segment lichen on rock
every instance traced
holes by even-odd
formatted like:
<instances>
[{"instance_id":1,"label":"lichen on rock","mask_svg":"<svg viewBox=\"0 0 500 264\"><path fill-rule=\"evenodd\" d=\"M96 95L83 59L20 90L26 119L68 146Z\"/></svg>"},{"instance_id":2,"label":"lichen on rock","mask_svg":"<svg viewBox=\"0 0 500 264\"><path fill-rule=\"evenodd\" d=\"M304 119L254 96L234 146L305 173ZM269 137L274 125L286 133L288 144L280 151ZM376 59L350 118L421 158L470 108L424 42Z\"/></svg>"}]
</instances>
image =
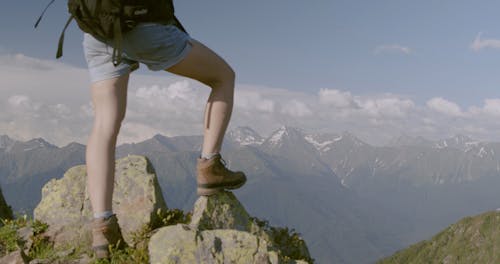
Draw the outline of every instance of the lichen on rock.
<instances>
[{"instance_id":1,"label":"lichen on rock","mask_svg":"<svg viewBox=\"0 0 500 264\"><path fill-rule=\"evenodd\" d=\"M149 247L150 260L152 264L169 263L271 263L300 263L300 260L286 259L278 249L271 234L266 230L258 225L249 215L243 206L231 192L224 191L210 196L201 196L195 203L191 223L187 225L179 225L162 227L150 238ZM306 258L311 259L304 242Z\"/></svg>"},{"instance_id":2,"label":"lichen on rock","mask_svg":"<svg viewBox=\"0 0 500 264\"><path fill-rule=\"evenodd\" d=\"M86 182L87 173L85 165L79 165L69 169L61 179L53 179L46 183L42 190L42 197L41 201L34 210L34 218L49 224L48 234L56 245L70 243L85 245L91 245L90 221L93 217ZM151 222L157 217L157 210L168 210L152 165L145 156L130 155L116 161L115 166L113 205L113 210L117 215L124 238L127 243L132 243L132 234Z\"/></svg>"}]
</instances>

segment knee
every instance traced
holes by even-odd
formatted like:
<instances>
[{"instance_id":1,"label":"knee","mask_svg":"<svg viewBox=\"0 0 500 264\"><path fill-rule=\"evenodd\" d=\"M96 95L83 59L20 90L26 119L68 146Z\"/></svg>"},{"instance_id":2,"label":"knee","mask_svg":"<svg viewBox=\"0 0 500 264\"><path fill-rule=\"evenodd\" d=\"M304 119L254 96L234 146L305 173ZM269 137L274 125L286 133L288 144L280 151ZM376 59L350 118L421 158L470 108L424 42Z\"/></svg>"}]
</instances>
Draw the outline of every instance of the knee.
<instances>
[{"instance_id":1,"label":"knee","mask_svg":"<svg viewBox=\"0 0 500 264\"><path fill-rule=\"evenodd\" d=\"M234 90L235 76L236 78L234 70L227 64L224 66L222 70L220 70L218 74L212 78L206 80L206 84L212 88L216 89L217 88L223 87L227 89L229 88Z\"/></svg>"},{"instance_id":2,"label":"knee","mask_svg":"<svg viewBox=\"0 0 500 264\"><path fill-rule=\"evenodd\" d=\"M233 69L228 64L228 69L226 71L225 76L226 74L225 78L227 81L233 84L234 84L236 76L235 77L235 73Z\"/></svg>"}]
</instances>

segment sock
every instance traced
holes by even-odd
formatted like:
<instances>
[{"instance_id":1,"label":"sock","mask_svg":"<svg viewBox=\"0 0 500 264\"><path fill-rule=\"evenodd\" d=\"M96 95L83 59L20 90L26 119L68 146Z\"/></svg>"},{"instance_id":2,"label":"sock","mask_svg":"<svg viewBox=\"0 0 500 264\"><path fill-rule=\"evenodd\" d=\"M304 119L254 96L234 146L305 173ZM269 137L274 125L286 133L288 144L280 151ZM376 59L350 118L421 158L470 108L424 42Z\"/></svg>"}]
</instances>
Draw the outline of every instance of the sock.
<instances>
[{"instance_id":1,"label":"sock","mask_svg":"<svg viewBox=\"0 0 500 264\"><path fill-rule=\"evenodd\" d=\"M94 213L94 218L107 218L113 215L113 211L111 210L107 211L105 211L97 213Z\"/></svg>"},{"instance_id":2,"label":"sock","mask_svg":"<svg viewBox=\"0 0 500 264\"><path fill-rule=\"evenodd\" d=\"M201 158L208 159L206 160L210 159L220 153L213 153L203 154L202 152Z\"/></svg>"}]
</instances>

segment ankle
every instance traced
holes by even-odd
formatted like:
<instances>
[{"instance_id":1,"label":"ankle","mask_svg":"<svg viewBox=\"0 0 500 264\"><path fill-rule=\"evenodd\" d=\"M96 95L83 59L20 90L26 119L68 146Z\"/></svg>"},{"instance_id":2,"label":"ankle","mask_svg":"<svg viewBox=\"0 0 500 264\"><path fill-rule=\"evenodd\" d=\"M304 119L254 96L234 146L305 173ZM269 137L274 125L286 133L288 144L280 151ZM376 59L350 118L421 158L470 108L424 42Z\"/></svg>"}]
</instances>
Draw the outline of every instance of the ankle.
<instances>
[{"instance_id":1,"label":"ankle","mask_svg":"<svg viewBox=\"0 0 500 264\"><path fill-rule=\"evenodd\" d=\"M208 160L214 157L218 154L219 154L219 152L215 152L213 153L202 153L200 157L200 158Z\"/></svg>"},{"instance_id":2,"label":"ankle","mask_svg":"<svg viewBox=\"0 0 500 264\"><path fill-rule=\"evenodd\" d=\"M108 218L114 214L112 210L108 210L106 211L98 212L94 213L94 219L103 218Z\"/></svg>"}]
</instances>

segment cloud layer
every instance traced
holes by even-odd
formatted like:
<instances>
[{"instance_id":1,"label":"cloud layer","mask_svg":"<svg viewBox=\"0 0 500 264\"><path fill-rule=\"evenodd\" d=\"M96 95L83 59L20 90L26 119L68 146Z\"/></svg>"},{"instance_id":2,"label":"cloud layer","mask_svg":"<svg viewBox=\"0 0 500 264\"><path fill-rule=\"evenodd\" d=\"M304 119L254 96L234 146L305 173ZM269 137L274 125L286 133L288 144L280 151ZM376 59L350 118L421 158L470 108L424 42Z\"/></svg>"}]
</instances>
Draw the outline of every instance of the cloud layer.
<instances>
[{"instance_id":1,"label":"cloud layer","mask_svg":"<svg viewBox=\"0 0 500 264\"><path fill-rule=\"evenodd\" d=\"M470 47L472 50L477 51L487 48L499 49L500 47L500 40L496 39L486 39L482 38L482 32L479 32Z\"/></svg>"},{"instance_id":2,"label":"cloud layer","mask_svg":"<svg viewBox=\"0 0 500 264\"><path fill-rule=\"evenodd\" d=\"M300 92L277 88L238 84L235 93L234 109L230 128L243 125L252 127L265 136L282 125L299 126L310 132L340 132L346 130L373 144L381 145L402 133L434 139L446 137L460 133L482 140L500 141L500 98L486 98L482 105L465 108L450 100L442 97L431 98L426 102L418 104L410 98L394 94L357 95L345 90L330 87L311 93ZM15 138L25 140L35 137L42 137L57 145L62 146L74 141L85 144L92 125L93 112L86 70L48 61L43 61L19 55L0 55L0 134L6 134ZM201 135L204 107L210 91L208 87L194 81L169 75L161 76L149 76L133 74L128 92L127 112L119 138L119 143L141 141L159 133L166 135Z\"/></svg>"},{"instance_id":3,"label":"cloud layer","mask_svg":"<svg viewBox=\"0 0 500 264\"><path fill-rule=\"evenodd\" d=\"M409 54L413 52L414 51L410 48L409 47L397 44L393 44L389 45L381 45L375 48L374 52L375 54L386 53L399 53L408 55Z\"/></svg>"}]
</instances>

